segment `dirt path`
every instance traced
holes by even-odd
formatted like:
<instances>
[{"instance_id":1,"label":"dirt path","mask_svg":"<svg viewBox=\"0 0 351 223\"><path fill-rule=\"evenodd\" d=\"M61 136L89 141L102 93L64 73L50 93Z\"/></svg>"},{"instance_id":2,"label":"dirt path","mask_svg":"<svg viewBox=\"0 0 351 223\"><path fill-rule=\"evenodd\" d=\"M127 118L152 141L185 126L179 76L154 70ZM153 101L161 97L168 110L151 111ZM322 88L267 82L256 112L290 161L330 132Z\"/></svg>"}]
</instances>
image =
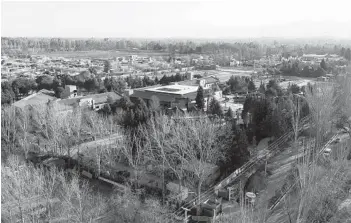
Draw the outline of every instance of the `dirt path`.
<instances>
[{"instance_id":1,"label":"dirt path","mask_svg":"<svg viewBox=\"0 0 351 223\"><path fill-rule=\"evenodd\" d=\"M84 153L87 149L88 150L95 148L99 146L109 146L115 143L122 138L121 134L119 133L115 133L106 137L92 141L83 143L78 145L71 148L70 149L70 155L71 157L75 157L77 155L78 149L80 153ZM67 153L66 155L68 155Z\"/></svg>"}]
</instances>

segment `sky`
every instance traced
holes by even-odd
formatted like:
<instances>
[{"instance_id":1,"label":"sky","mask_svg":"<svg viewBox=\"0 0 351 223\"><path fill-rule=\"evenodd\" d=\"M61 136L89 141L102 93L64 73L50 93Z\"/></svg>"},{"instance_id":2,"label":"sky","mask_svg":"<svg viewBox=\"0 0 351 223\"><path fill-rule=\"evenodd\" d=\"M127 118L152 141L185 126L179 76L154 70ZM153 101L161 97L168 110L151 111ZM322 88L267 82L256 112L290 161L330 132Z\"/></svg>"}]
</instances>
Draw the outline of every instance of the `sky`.
<instances>
[{"instance_id":1,"label":"sky","mask_svg":"<svg viewBox=\"0 0 351 223\"><path fill-rule=\"evenodd\" d=\"M121 1L111 2L83 1L73 2L63 1L59 2L49 1L34 2L30 1L19 2L11 1L1 1L1 36L14 37L92 37L99 38L103 37L146 38L236 38L279 37L328 37L351 38L351 16L349 12L351 1L347 0L334 0L330 1L314 0L296 0L292 1L274 0L233 0L229 1L144 1Z\"/></svg>"}]
</instances>

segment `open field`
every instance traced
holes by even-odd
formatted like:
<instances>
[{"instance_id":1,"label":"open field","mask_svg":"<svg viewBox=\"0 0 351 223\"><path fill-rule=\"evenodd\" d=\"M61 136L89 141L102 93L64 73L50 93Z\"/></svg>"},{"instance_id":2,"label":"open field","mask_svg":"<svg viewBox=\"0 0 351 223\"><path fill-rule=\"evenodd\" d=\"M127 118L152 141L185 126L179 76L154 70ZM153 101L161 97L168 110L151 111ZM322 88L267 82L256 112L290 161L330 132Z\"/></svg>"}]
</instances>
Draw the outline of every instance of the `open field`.
<instances>
[{"instance_id":1,"label":"open field","mask_svg":"<svg viewBox=\"0 0 351 223\"><path fill-rule=\"evenodd\" d=\"M292 85L290 84L295 84L299 86L300 87L305 86L309 83L313 83L314 82L313 80L301 78L301 79L292 80L286 81L280 83L281 88L286 89L288 88L289 84Z\"/></svg>"},{"instance_id":2,"label":"open field","mask_svg":"<svg viewBox=\"0 0 351 223\"><path fill-rule=\"evenodd\" d=\"M237 72L241 72L252 73L254 70L253 71L252 67L221 67L218 69L222 71ZM261 69L257 68L255 70L258 71Z\"/></svg>"},{"instance_id":3,"label":"open field","mask_svg":"<svg viewBox=\"0 0 351 223\"><path fill-rule=\"evenodd\" d=\"M234 70L224 69L220 69L218 70L212 70L208 71L208 75L213 75L219 78L220 82L225 82L229 80L231 76L240 76L251 77L251 72L252 74L253 70Z\"/></svg>"},{"instance_id":4,"label":"open field","mask_svg":"<svg viewBox=\"0 0 351 223\"><path fill-rule=\"evenodd\" d=\"M42 52L34 53L34 55L39 55L51 57L56 57L77 58L92 58L92 59L96 58L100 58L104 59L123 56L133 55L135 54L139 56L165 56L169 54L166 52L145 51L58 51L56 52Z\"/></svg>"}]
</instances>

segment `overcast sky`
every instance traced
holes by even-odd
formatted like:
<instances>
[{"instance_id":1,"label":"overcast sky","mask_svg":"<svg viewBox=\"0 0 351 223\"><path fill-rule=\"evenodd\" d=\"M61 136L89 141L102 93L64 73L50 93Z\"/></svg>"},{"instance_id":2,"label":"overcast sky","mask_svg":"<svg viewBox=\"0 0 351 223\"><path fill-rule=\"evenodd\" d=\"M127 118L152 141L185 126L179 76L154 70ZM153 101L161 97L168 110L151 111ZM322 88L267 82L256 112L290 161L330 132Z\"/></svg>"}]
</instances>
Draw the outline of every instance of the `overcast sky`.
<instances>
[{"instance_id":1,"label":"overcast sky","mask_svg":"<svg viewBox=\"0 0 351 223\"><path fill-rule=\"evenodd\" d=\"M183 1L173 2L168 1L162 2L89 2L85 1L75 2L2 2L1 29L1 36L52 37L134 37L151 38L174 37L220 38L263 37L310 37L327 36L347 38L351 38L351 17L349 0L334 0L330 1L314 0L295 0L291 1L275 0L232 0L230 1L203 1L187 2Z\"/></svg>"}]
</instances>

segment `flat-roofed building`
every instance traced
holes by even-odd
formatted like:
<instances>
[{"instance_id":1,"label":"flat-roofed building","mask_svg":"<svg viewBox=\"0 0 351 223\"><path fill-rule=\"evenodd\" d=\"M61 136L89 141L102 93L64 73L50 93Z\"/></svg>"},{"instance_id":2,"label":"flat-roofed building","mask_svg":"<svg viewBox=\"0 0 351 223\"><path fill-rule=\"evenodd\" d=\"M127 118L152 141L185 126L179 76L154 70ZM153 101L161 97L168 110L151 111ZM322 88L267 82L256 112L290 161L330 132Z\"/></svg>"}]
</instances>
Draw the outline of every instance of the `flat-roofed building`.
<instances>
[{"instance_id":1,"label":"flat-roofed building","mask_svg":"<svg viewBox=\"0 0 351 223\"><path fill-rule=\"evenodd\" d=\"M141 97L149 106L152 100L158 100L161 107L168 108L172 108L177 107L181 109L185 109L192 105L195 99L197 94L198 86L194 86L174 84L175 85L159 86L155 86L136 89L133 89L133 93L132 91L130 95L131 99ZM204 97L207 97L208 91L204 88Z\"/></svg>"}]
</instances>

